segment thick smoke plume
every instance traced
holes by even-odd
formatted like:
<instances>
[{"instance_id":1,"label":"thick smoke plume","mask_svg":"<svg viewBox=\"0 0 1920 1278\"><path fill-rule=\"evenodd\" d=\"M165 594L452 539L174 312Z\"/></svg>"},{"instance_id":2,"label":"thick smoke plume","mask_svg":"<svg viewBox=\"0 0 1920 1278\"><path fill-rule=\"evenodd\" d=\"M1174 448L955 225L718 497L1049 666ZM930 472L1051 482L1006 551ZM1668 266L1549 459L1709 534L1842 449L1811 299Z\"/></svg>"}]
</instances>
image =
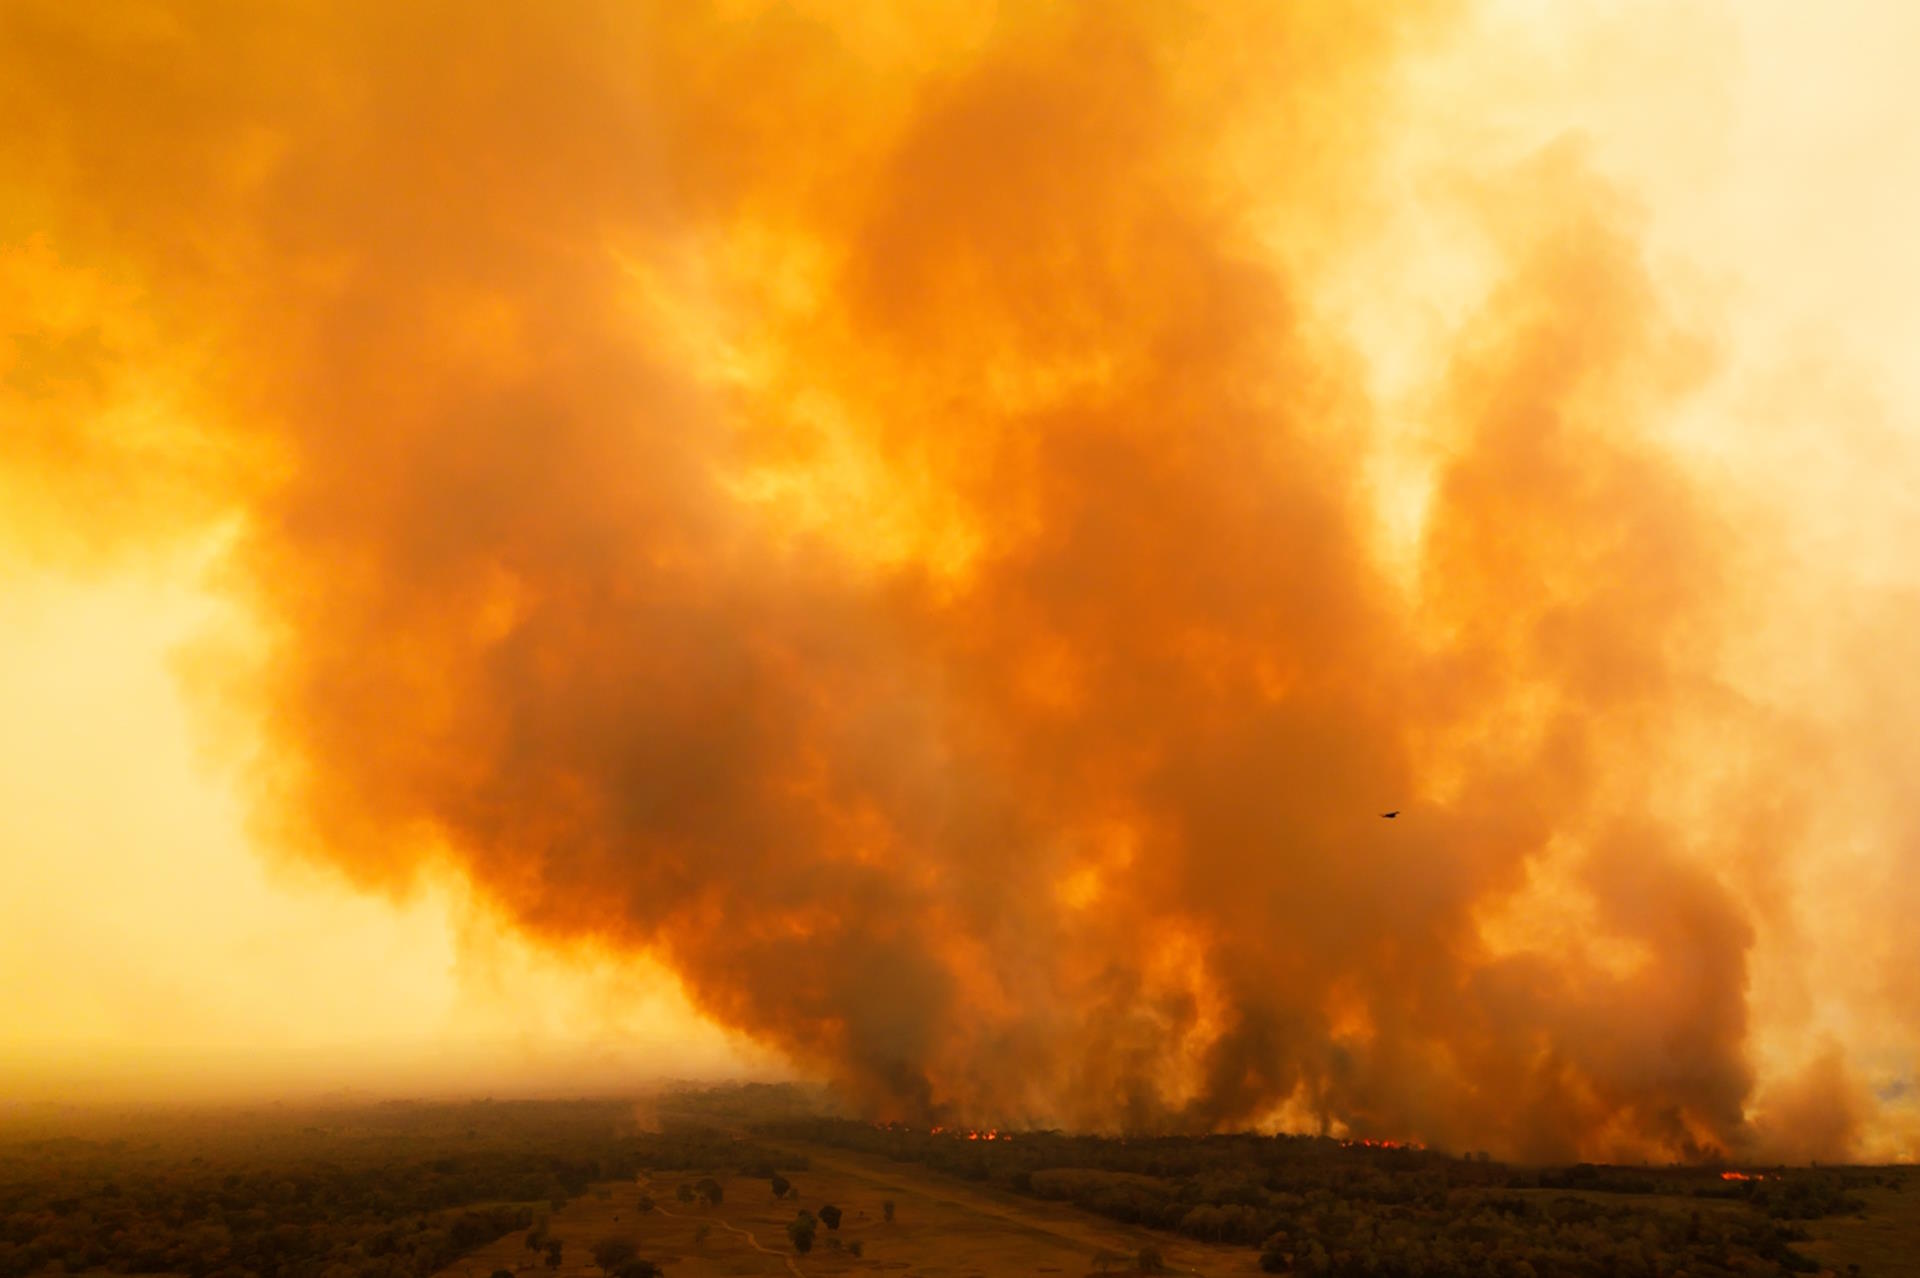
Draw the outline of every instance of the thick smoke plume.
<instances>
[{"instance_id":1,"label":"thick smoke plume","mask_svg":"<svg viewBox=\"0 0 1920 1278\"><path fill-rule=\"evenodd\" d=\"M1712 353L1665 316L1627 207L1566 143L1513 173L1465 175L1484 290L1448 326L1413 444L1388 429L1369 388L1369 351L1321 305L1330 279L1381 213L1398 61L1444 37L1452 17L1316 4L921 6L621 5L9 7L4 22L7 169L33 175L7 224L16 300L45 314L8 393L75 404L8 464L8 485L99 508L96 540L229 520L225 584L260 623L257 659L225 671L218 694L260 743L248 775L264 830L371 887L403 893L427 867L451 863L528 933L656 953L706 1011L843 1084L878 1116L1155 1129L1319 1125L1535 1157L1689 1156L1746 1146L1748 910L1716 874L1757 836L1687 774L1699 743L1746 731L1748 711L1713 674L1738 599L1738 545L1699 485L1656 441ZM86 285L139 323L41 305ZM104 408L139 400L168 410L137 431ZM1398 449L1418 462L1404 485L1377 463Z\"/></svg>"}]
</instances>

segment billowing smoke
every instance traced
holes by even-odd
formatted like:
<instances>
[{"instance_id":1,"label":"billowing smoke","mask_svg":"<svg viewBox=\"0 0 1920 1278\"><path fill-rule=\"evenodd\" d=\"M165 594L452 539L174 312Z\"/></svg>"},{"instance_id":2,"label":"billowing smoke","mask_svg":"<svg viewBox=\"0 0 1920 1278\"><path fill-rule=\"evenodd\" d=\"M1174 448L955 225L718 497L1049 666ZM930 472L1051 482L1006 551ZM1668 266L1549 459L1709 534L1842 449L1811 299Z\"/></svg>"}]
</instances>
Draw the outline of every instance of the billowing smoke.
<instances>
[{"instance_id":1,"label":"billowing smoke","mask_svg":"<svg viewBox=\"0 0 1920 1278\"><path fill-rule=\"evenodd\" d=\"M879 1116L1152 1129L1320 1125L1536 1157L1687 1156L1747 1145L1749 908L1721 875L1767 837L1716 784L1720 745L1759 726L1716 672L1741 613L1740 545L1706 487L1660 445L1665 419L1712 368L1711 347L1666 315L1628 207L1567 142L1512 172L1464 175L1478 288L1444 328L1413 431L1389 427L1370 388L1370 351L1325 301L1389 201L1380 160L1401 116L1394 70L1454 21L1310 4L819 7L675 4L8 9L5 165L35 176L7 222L23 306L39 274L143 317L105 330L84 306L31 329L73 416L51 419L8 483L99 508L98 537L228 519L224 583L260 626L210 695L249 727L248 783L263 832L371 887L403 893L429 867L453 865L522 930L657 954L707 1013L835 1080ZM144 427L102 403L166 404Z\"/></svg>"}]
</instances>

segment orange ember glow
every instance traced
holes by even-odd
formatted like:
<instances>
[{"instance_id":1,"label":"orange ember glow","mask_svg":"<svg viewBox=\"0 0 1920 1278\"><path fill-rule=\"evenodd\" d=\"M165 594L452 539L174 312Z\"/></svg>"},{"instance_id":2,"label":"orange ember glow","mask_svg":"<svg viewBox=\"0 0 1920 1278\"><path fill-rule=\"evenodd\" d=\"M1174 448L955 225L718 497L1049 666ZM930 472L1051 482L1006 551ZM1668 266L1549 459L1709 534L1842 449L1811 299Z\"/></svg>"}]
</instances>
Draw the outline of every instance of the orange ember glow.
<instances>
[{"instance_id":1,"label":"orange ember glow","mask_svg":"<svg viewBox=\"0 0 1920 1278\"><path fill-rule=\"evenodd\" d=\"M971 1141L1012 1141L1013 1135L995 1129L950 1129L941 1125L935 1125L925 1129L929 1135L949 1135L953 1138ZM872 1126L879 1130L911 1133L921 1130L903 1122L874 1122Z\"/></svg>"},{"instance_id":2,"label":"orange ember glow","mask_svg":"<svg viewBox=\"0 0 1920 1278\"><path fill-rule=\"evenodd\" d=\"M951 1136L956 1140L1013 1140L1012 1132L1003 1132L992 1126L984 1126L965 1128L948 1128L944 1126L930 1126L924 1130L931 1136ZM877 1123L873 1125L883 1132L913 1132L920 1129L906 1123Z\"/></svg>"}]
</instances>

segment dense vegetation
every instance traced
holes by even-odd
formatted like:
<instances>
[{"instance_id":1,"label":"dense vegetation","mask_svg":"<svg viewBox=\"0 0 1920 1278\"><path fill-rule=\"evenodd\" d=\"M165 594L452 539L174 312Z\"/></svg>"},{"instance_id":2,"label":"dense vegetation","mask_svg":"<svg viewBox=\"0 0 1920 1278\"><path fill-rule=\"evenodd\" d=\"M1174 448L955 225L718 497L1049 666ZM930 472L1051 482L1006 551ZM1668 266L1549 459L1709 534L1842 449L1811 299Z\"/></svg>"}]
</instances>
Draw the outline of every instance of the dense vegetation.
<instances>
[{"instance_id":1,"label":"dense vegetation","mask_svg":"<svg viewBox=\"0 0 1920 1278\"><path fill-rule=\"evenodd\" d=\"M631 1177L643 1168L762 1173L775 1165L772 1154L695 1124L641 1132L626 1103L487 1103L464 1105L394 1105L302 1111L277 1108L252 1114L90 1117L35 1128L17 1123L0 1135L0 1278L52 1271L171 1272L202 1278L422 1278L505 1233L535 1225L540 1214L602 1180Z\"/></svg>"},{"instance_id":2,"label":"dense vegetation","mask_svg":"<svg viewBox=\"0 0 1920 1278\"><path fill-rule=\"evenodd\" d=\"M1600 1278L1812 1272L1818 1268L1792 1247L1806 1235L1794 1222L1861 1208L1853 1190L1886 1174L1860 1170L1776 1169L1750 1179L1723 1179L1717 1169L1578 1167L1536 1170L1419 1149L1366 1147L1320 1138L1241 1135L1114 1139L1043 1132L1003 1138L819 1119L766 1123L759 1130L768 1137L813 1141L881 1155L1042 1199L1063 1201L1123 1222L1176 1232L1206 1241L1257 1247L1266 1270L1336 1276L1459 1275L1589 1275Z\"/></svg>"}]
</instances>

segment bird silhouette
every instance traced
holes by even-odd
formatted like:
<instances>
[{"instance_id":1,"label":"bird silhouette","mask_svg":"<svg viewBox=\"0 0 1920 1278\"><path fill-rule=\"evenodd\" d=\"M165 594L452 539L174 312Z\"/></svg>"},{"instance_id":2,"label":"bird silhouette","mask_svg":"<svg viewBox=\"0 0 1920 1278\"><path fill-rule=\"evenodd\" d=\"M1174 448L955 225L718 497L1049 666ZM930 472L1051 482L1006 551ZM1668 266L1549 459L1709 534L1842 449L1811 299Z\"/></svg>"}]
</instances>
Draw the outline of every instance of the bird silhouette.
<instances>
[{"instance_id":1,"label":"bird silhouette","mask_svg":"<svg viewBox=\"0 0 1920 1278\"><path fill-rule=\"evenodd\" d=\"M1392 819L1397 818L1399 814L1399 810L1394 810L1380 814L1383 819Z\"/></svg>"}]
</instances>

